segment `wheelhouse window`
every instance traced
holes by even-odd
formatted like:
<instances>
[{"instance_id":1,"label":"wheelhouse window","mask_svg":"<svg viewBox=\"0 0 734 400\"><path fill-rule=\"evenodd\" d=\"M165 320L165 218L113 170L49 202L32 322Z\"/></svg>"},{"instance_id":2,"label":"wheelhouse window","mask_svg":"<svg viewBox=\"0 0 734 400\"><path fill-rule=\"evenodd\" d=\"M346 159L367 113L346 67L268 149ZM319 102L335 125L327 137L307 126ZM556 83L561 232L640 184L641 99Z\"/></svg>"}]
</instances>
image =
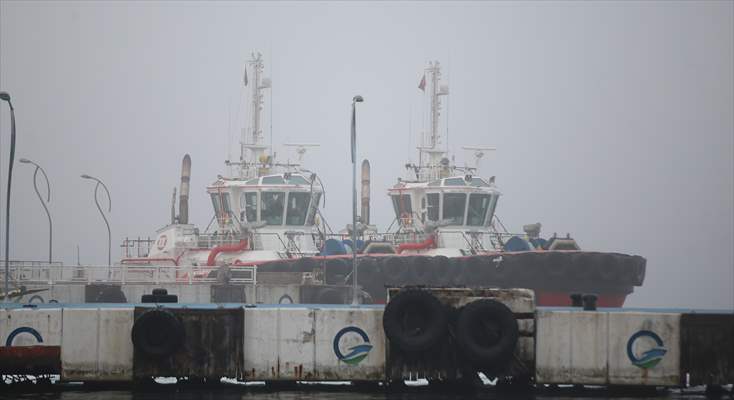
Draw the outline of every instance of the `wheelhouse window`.
<instances>
[{"instance_id":1,"label":"wheelhouse window","mask_svg":"<svg viewBox=\"0 0 734 400\"><path fill-rule=\"evenodd\" d=\"M310 193L304 192L290 192L288 195L288 204L286 212L286 225L304 225L309 208Z\"/></svg>"},{"instance_id":2,"label":"wheelhouse window","mask_svg":"<svg viewBox=\"0 0 734 400\"><path fill-rule=\"evenodd\" d=\"M391 195L395 212L397 218L409 218L412 214L412 209L410 195L405 194L401 195Z\"/></svg>"},{"instance_id":3,"label":"wheelhouse window","mask_svg":"<svg viewBox=\"0 0 734 400\"><path fill-rule=\"evenodd\" d=\"M466 193L445 193L443 201L443 219L447 221L451 225L463 225L464 221L464 213L466 206Z\"/></svg>"},{"instance_id":4,"label":"wheelhouse window","mask_svg":"<svg viewBox=\"0 0 734 400\"><path fill-rule=\"evenodd\" d=\"M444 180L444 186L466 186L466 181L462 178L448 178Z\"/></svg>"},{"instance_id":5,"label":"wheelhouse window","mask_svg":"<svg viewBox=\"0 0 734 400\"><path fill-rule=\"evenodd\" d=\"M433 221L439 221L439 213L440 209L439 204L440 193L429 193L426 195L427 203L427 216L428 220Z\"/></svg>"},{"instance_id":6,"label":"wheelhouse window","mask_svg":"<svg viewBox=\"0 0 734 400\"><path fill-rule=\"evenodd\" d=\"M263 221L269 225L282 225L283 221L283 214L285 203L285 192L262 192L261 195L262 202L261 207L261 221Z\"/></svg>"},{"instance_id":7,"label":"wheelhouse window","mask_svg":"<svg viewBox=\"0 0 734 400\"><path fill-rule=\"evenodd\" d=\"M246 192L241 195L240 199L241 221L244 222L252 223L257 221L257 192Z\"/></svg>"},{"instance_id":8,"label":"wheelhouse window","mask_svg":"<svg viewBox=\"0 0 734 400\"><path fill-rule=\"evenodd\" d=\"M312 226L310 225L314 225L315 216L316 216L319 205L321 194L322 193L314 193L313 196L309 209L309 212L307 220L307 225Z\"/></svg>"},{"instance_id":9,"label":"wheelhouse window","mask_svg":"<svg viewBox=\"0 0 734 400\"><path fill-rule=\"evenodd\" d=\"M221 201L219 193L211 193L212 204L213 206L214 212L217 218L221 218L221 212L222 208L221 205Z\"/></svg>"},{"instance_id":10,"label":"wheelhouse window","mask_svg":"<svg viewBox=\"0 0 734 400\"><path fill-rule=\"evenodd\" d=\"M289 179L287 181L288 184L297 185L310 185L310 182L303 177L304 176L296 175L291 175Z\"/></svg>"},{"instance_id":11,"label":"wheelhouse window","mask_svg":"<svg viewBox=\"0 0 734 400\"><path fill-rule=\"evenodd\" d=\"M472 226L481 226L484 224L485 216L490 204L490 195L474 193L469 195L469 201L467 217L467 225Z\"/></svg>"},{"instance_id":12,"label":"wheelhouse window","mask_svg":"<svg viewBox=\"0 0 734 400\"><path fill-rule=\"evenodd\" d=\"M491 197L488 215L487 216L486 225L488 225L491 223L496 207L499 195L495 194L491 196Z\"/></svg>"},{"instance_id":13,"label":"wheelhouse window","mask_svg":"<svg viewBox=\"0 0 734 400\"><path fill-rule=\"evenodd\" d=\"M285 182L282 176L268 176L262 178L262 183L263 185L268 184L285 184Z\"/></svg>"},{"instance_id":14,"label":"wheelhouse window","mask_svg":"<svg viewBox=\"0 0 734 400\"><path fill-rule=\"evenodd\" d=\"M215 214L220 223L226 223L230 217L232 212L231 210L229 193L212 193L211 195L213 207L215 212Z\"/></svg>"}]
</instances>

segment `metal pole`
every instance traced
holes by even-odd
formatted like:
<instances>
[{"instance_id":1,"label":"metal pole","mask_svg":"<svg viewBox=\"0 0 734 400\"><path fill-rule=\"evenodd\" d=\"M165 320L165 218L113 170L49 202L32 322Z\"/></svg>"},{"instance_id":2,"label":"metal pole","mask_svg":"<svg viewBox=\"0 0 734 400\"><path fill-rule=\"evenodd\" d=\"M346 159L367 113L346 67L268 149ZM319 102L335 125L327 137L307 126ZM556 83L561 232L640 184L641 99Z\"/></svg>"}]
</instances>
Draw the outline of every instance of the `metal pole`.
<instances>
[{"instance_id":1,"label":"metal pole","mask_svg":"<svg viewBox=\"0 0 734 400\"><path fill-rule=\"evenodd\" d=\"M353 295L352 304L355 305L359 304L358 281L357 254L357 201L356 178L356 102L363 102L363 98L358 95L353 98L352 107L351 136L351 154L353 170L352 183L352 206L353 210L352 221L352 253L353 269L352 273L353 289Z\"/></svg>"},{"instance_id":2,"label":"metal pole","mask_svg":"<svg viewBox=\"0 0 734 400\"><path fill-rule=\"evenodd\" d=\"M98 190L101 185L104 189L107 195L108 201L108 212L111 212L111 197L109 191L104 183L100 180L92 176L86 175L80 176L85 179L90 179L95 181L98 183L95 187L94 197L95 203L106 225L108 232L108 276L110 272L111 262L111 232L109 223L99 203L98 198Z\"/></svg>"},{"instance_id":3,"label":"metal pole","mask_svg":"<svg viewBox=\"0 0 734 400\"><path fill-rule=\"evenodd\" d=\"M52 226L52 219L48 208L46 203L50 201L50 184L49 180L45 171L41 166L34 162L25 158L21 158L18 162L31 164L36 167L34 172L33 179L34 189L47 215L49 223L49 266L52 262L52 235L53 231ZM39 170L40 170L47 184L47 198L48 199L44 200L37 186L37 178Z\"/></svg>"},{"instance_id":4,"label":"metal pole","mask_svg":"<svg viewBox=\"0 0 734 400\"><path fill-rule=\"evenodd\" d=\"M10 210L11 189L12 173L15 150L16 133L14 109L9 94L6 92L0 92L0 99L8 102L10 108L11 118L11 138L10 153L8 177L6 211L5 250L5 257L4 261L5 267L4 292L3 299L7 301L9 290L9 234L10 218L9 220Z\"/></svg>"}]
</instances>

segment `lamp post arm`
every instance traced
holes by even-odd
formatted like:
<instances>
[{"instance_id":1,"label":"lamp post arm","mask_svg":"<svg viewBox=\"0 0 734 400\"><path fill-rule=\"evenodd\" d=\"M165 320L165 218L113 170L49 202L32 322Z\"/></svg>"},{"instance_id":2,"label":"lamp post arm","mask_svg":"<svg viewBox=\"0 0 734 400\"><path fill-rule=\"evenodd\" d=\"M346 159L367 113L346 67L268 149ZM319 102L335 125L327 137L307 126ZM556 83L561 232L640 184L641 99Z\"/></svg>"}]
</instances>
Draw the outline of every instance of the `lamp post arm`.
<instances>
[{"instance_id":1,"label":"lamp post arm","mask_svg":"<svg viewBox=\"0 0 734 400\"><path fill-rule=\"evenodd\" d=\"M36 167L33 178L34 188L37 195L47 215L49 223L49 265L52 261L52 234L53 230L52 225L52 221L49 210L46 203L50 201L50 184L47 176L44 170L38 165L34 163ZM47 184L47 199L48 200L44 201L43 197L38 189L37 180L38 173L39 169L41 171Z\"/></svg>"},{"instance_id":2,"label":"lamp post arm","mask_svg":"<svg viewBox=\"0 0 734 400\"><path fill-rule=\"evenodd\" d=\"M111 210L111 201L109 198L109 193L104 184L100 181L96 181L98 182L95 188L95 196L94 194L95 203L106 225L108 232L108 266L112 265L111 264L111 232L109 223L99 203L98 198L98 191L100 184L107 192L108 196L108 200L110 200L110 212Z\"/></svg>"}]
</instances>

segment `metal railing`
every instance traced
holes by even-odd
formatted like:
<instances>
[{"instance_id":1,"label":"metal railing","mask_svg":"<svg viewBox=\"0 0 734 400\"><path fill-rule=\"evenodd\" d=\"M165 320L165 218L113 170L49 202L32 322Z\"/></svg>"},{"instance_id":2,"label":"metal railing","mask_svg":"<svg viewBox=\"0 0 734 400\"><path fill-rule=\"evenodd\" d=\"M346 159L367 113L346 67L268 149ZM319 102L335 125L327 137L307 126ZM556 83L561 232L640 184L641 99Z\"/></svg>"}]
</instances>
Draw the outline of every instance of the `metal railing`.
<instances>
[{"instance_id":1,"label":"metal railing","mask_svg":"<svg viewBox=\"0 0 734 400\"><path fill-rule=\"evenodd\" d=\"M54 266L48 265L18 266L10 267L10 280L17 285L37 284L46 285L81 283L148 284L174 283L185 284L207 284L218 283L218 267L209 267L187 266L183 267L165 266L148 266L126 265L109 267L105 266ZM257 274L255 266L231 266L227 279L228 284L257 284ZM0 276L5 275L3 270Z\"/></svg>"}]
</instances>

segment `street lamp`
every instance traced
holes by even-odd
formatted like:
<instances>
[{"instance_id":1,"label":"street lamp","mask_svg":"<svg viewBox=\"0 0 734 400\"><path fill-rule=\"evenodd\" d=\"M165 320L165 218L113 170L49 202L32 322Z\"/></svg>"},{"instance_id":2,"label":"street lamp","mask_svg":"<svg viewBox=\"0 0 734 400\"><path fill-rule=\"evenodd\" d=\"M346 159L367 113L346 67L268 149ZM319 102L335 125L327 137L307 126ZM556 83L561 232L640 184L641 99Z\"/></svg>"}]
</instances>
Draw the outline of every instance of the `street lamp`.
<instances>
[{"instance_id":1,"label":"street lamp","mask_svg":"<svg viewBox=\"0 0 734 400\"><path fill-rule=\"evenodd\" d=\"M47 215L49 223L49 264L53 263L52 262L52 221L49 210L46 203L50 203L50 185L49 180L44 170L41 166L34 162L30 160L24 158L20 158L19 161L21 163L31 164L36 167L34 173L33 178L34 188L37 195ZM47 199L45 200L38 189L37 184L37 178L39 170L40 170L47 184Z\"/></svg>"},{"instance_id":2,"label":"street lamp","mask_svg":"<svg viewBox=\"0 0 734 400\"><path fill-rule=\"evenodd\" d=\"M101 184L107 194L108 202L108 212L111 212L111 197L109 192L106 186L102 181L95 177L85 174L80 177L86 179L93 180L97 182L94 193L94 197L95 203L106 225L108 232L108 269L111 265L111 235L110 226L108 221L99 203L98 198L98 190Z\"/></svg>"},{"instance_id":3,"label":"street lamp","mask_svg":"<svg viewBox=\"0 0 734 400\"><path fill-rule=\"evenodd\" d=\"M10 95L6 92L0 92L0 100L6 101L10 107L11 119L11 135L10 154L8 176L6 212L5 258L4 262L5 266L4 293L3 298L7 299L9 291L9 229L10 221L9 217L10 213L11 184L12 178L12 172L14 159L16 134L14 108L12 104Z\"/></svg>"},{"instance_id":4,"label":"street lamp","mask_svg":"<svg viewBox=\"0 0 734 400\"><path fill-rule=\"evenodd\" d=\"M353 269L352 273L353 289L353 295L352 304L355 305L359 304L358 282L357 278L358 274L357 261L357 201L356 178L356 103L364 101L363 97L359 95L353 96L352 108L351 131L351 158L353 166L353 196L352 241L352 247Z\"/></svg>"}]
</instances>

